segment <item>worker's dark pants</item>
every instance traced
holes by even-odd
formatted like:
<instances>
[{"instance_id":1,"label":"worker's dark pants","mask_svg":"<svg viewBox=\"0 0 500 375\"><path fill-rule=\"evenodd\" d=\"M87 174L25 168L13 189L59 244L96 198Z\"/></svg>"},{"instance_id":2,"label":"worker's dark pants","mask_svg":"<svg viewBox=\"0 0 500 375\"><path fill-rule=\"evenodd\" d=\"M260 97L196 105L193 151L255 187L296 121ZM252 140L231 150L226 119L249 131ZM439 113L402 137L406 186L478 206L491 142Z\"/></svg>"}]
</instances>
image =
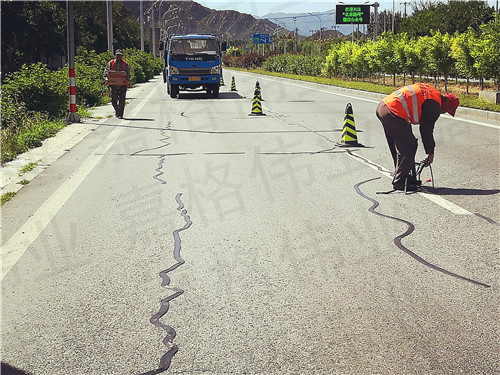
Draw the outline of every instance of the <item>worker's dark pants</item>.
<instances>
[{"instance_id":1,"label":"worker's dark pants","mask_svg":"<svg viewBox=\"0 0 500 375\"><path fill-rule=\"evenodd\" d=\"M123 116L125 106L125 102L127 87L125 86L111 86L111 101L113 106L115 110L116 116L119 117Z\"/></svg>"},{"instance_id":2,"label":"worker's dark pants","mask_svg":"<svg viewBox=\"0 0 500 375\"><path fill-rule=\"evenodd\" d=\"M417 149L417 140L413 134L410 123L403 119L393 114L386 105L382 101L377 108L376 113L384 128L385 134L394 162L395 169L393 181L393 187L398 188L405 187L405 182L411 170L415 168L415 157Z\"/></svg>"}]
</instances>

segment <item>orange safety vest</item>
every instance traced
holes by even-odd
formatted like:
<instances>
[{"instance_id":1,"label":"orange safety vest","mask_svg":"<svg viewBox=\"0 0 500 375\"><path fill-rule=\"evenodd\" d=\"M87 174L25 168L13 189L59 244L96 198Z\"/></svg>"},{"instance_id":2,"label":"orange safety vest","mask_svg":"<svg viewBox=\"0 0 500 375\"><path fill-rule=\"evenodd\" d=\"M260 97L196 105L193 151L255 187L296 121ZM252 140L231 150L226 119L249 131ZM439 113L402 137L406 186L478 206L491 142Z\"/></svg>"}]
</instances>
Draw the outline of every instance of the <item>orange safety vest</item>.
<instances>
[{"instance_id":1,"label":"orange safety vest","mask_svg":"<svg viewBox=\"0 0 500 375\"><path fill-rule=\"evenodd\" d=\"M387 96L382 100L387 106L391 112L400 117L413 124L419 124L421 117L421 108L424 101L430 99L437 101L441 106L441 95L439 91L430 85L422 83L417 83L417 84L401 87L393 93Z\"/></svg>"},{"instance_id":2,"label":"orange safety vest","mask_svg":"<svg viewBox=\"0 0 500 375\"><path fill-rule=\"evenodd\" d=\"M115 70L113 68L116 61L116 59L112 59L114 60L111 60L111 62L110 66L111 70ZM124 71L127 64L128 64L127 61L122 59L122 62L125 64L122 64L124 69Z\"/></svg>"}]
</instances>

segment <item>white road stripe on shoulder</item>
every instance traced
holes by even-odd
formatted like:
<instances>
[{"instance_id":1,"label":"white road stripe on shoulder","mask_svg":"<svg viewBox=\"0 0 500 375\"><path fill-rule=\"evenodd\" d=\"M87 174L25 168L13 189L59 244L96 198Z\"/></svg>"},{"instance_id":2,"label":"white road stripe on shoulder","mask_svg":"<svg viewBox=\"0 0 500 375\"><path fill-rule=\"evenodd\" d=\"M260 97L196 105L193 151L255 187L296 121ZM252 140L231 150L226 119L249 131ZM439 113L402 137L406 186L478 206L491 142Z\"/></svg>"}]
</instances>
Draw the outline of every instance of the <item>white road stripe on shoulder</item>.
<instances>
[{"instance_id":1,"label":"white road stripe on shoulder","mask_svg":"<svg viewBox=\"0 0 500 375\"><path fill-rule=\"evenodd\" d=\"M31 245L38 237L85 179L95 167L111 147L124 130L124 127L117 127L108 135L96 149L66 181L50 196L28 220L13 236L2 245L1 255L2 265L2 280L23 255ZM134 109L130 114L131 118L135 116L151 98L156 92L159 86L157 85ZM126 120L122 120L120 124L126 123Z\"/></svg>"},{"instance_id":2,"label":"white road stripe on shoulder","mask_svg":"<svg viewBox=\"0 0 500 375\"><path fill-rule=\"evenodd\" d=\"M431 194L427 193L416 193L421 196L442 207L454 214L459 215L472 215L474 214L465 209L449 201L438 195ZM368 166L377 171L386 177L392 179L392 177L385 171L386 169L382 167L371 161L364 156L362 157L353 152L346 154L364 165L368 165ZM366 163L363 159L367 160L370 163ZM381 168L382 170L378 169Z\"/></svg>"}]
</instances>

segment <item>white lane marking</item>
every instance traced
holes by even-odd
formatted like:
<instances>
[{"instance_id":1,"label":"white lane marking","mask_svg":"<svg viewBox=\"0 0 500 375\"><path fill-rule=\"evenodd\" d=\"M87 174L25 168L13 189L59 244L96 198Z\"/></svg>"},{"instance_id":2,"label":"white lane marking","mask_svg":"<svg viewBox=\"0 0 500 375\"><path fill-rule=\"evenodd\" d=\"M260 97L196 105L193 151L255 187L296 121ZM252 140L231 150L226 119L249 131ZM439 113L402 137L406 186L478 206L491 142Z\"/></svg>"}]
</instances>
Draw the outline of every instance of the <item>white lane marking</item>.
<instances>
[{"instance_id":1,"label":"white lane marking","mask_svg":"<svg viewBox=\"0 0 500 375\"><path fill-rule=\"evenodd\" d=\"M472 215L474 214L465 209L449 201L438 195L431 194L427 193L416 193L422 196L434 203L444 208L454 214L459 215ZM352 151L350 155L349 153L346 154L364 165L367 165L371 168L375 170L385 176L392 179L389 173L387 173L383 167L379 166L375 163L363 156L358 155ZM362 159L366 159L369 163L367 163ZM383 171L379 170L378 168L384 169Z\"/></svg>"},{"instance_id":2,"label":"white lane marking","mask_svg":"<svg viewBox=\"0 0 500 375\"><path fill-rule=\"evenodd\" d=\"M16 233L7 241L2 246L1 252L2 268L2 280L46 227L89 174L104 156L124 130L124 127L117 127L112 131L96 149L66 181L51 195ZM159 86L157 85L134 109L130 114L131 117L135 116L151 98L156 92ZM123 125L128 120L122 120L118 125Z\"/></svg>"},{"instance_id":3,"label":"white lane marking","mask_svg":"<svg viewBox=\"0 0 500 375\"><path fill-rule=\"evenodd\" d=\"M262 80L263 79L274 82L278 81L291 86L310 89L319 92L340 96L349 98L368 102L378 104L380 101L360 97L352 95L339 93L332 91L310 87L303 84L288 82L283 79L284 78L278 79L275 78L274 80L272 76L262 76ZM454 117L445 113L444 117L445 116L449 119L462 122L466 122L472 124L478 125L495 129L500 130L500 125L491 124L459 117ZM248 73L240 72L240 73L248 75L253 73ZM359 95L363 95L363 91L360 91ZM306 82L308 83L315 84L315 82Z\"/></svg>"},{"instance_id":4,"label":"white lane marking","mask_svg":"<svg viewBox=\"0 0 500 375\"><path fill-rule=\"evenodd\" d=\"M452 116L448 114L441 115L444 116L448 119L457 120L455 121L465 122L473 124L491 128L495 129L500 130L500 125L491 124L473 120L462 118L458 116L452 117Z\"/></svg>"}]
</instances>

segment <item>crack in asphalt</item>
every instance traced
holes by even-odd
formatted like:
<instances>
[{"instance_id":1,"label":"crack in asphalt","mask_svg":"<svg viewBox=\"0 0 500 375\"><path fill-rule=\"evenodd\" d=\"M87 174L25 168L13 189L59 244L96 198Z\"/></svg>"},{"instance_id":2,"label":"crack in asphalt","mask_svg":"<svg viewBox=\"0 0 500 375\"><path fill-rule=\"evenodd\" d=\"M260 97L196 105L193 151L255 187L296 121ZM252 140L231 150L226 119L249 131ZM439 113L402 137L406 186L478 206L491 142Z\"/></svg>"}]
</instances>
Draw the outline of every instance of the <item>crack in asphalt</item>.
<instances>
[{"instance_id":1,"label":"crack in asphalt","mask_svg":"<svg viewBox=\"0 0 500 375\"><path fill-rule=\"evenodd\" d=\"M176 332L174 328L161 322L160 319L166 315L170 308L170 302L184 293L183 289L175 287L170 287L171 278L167 275L185 263L181 256L181 241L180 232L189 228L193 224L189 215L188 215L181 198L182 193L178 193L175 198L178 205L177 209L185 222L184 226L173 231L174 243L173 255L176 262L168 268L160 272L159 275L162 280L161 286L175 292L160 301L160 307L157 313L150 318L150 322L154 325L165 330L167 334L163 340L163 344L167 347L167 351L161 358L157 369L140 374L142 375L151 375L158 374L165 371L170 367L172 359L178 351L178 347L174 340L176 336ZM134 152L129 156L144 156L145 152L159 149L172 144L168 141L172 138L165 133L170 130L171 122L168 122L165 127L160 133L164 137L159 140L163 145ZM158 154L159 159L155 174L152 178L163 184L168 182L159 177L165 173L162 171L165 158L168 154Z\"/></svg>"},{"instance_id":2,"label":"crack in asphalt","mask_svg":"<svg viewBox=\"0 0 500 375\"><path fill-rule=\"evenodd\" d=\"M168 333L163 340L163 344L167 347L167 352L161 357L158 369L153 370L140 375L151 375L158 374L167 370L170 366L172 359L178 351L178 347L174 340L176 336L176 332L174 328L161 322L160 319L168 313L171 301L184 293L183 289L175 287L169 287L171 280L168 274L176 269L185 263L184 259L181 256L181 241L180 232L189 228L193 224L189 215L188 215L183 203L180 198L183 193L178 193L175 198L179 206L177 209L185 221L184 226L173 231L174 243L174 248L173 253L176 263L159 273L162 280L162 286L172 290L173 294L161 300L160 305L160 310L150 318L150 322L156 326L164 330Z\"/></svg>"},{"instance_id":3,"label":"crack in asphalt","mask_svg":"<svg viewBox=\"0 0 500 375\"><path fill-rule=\"evenodd\" d=\"M403 238L409 236L415 230L415 226L410 222L403 219L380 213L374 210L379 206L379 202L363 193L360 188L360 185L376 180L381 179L378 177L357 183L354 187L357 193L362 197L373 203L373 204L368 210L376 215L386 218L401 222L407 225L407 230L402 234L394 238L394 244L404 252L420 263L432 269L445 274L483 287L490 288L491 286L487 284L462 276L430 263L413 252L404 246L401 241Z\"/></svg>"}]
</instances>

